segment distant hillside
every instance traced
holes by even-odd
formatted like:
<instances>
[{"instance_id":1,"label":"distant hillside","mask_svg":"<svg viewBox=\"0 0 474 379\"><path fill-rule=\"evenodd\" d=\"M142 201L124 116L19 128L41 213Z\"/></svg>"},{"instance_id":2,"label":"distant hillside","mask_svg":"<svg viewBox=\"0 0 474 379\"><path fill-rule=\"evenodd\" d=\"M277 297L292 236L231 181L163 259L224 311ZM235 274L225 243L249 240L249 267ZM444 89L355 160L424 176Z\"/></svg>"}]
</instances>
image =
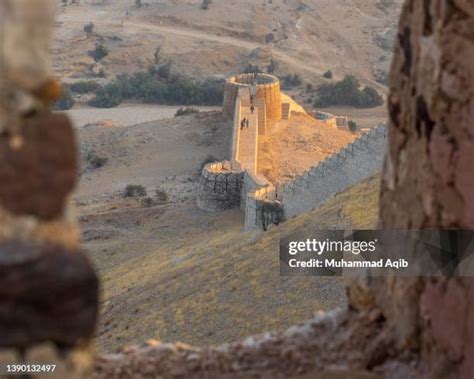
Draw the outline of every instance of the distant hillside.
<instances>
[{"instance_id":1,"label":"distant hillside","mask_svg":"<svg viewBox=\"0 0 474 379\"><path fill-rule=\"evenodd\" d=\"M92 5L87 1L81 1L81 6L71 5L63 7L59 17L55 64L58 73L71 79L86 75L108 75L142 69L154 64L162 64L172 61L174 71L197 77L205 77L240 72L250 63L265 69L274 61L278 64L274 67L278 74L297 73L314 84L321 79L322 73L329 69L339 78L349 73L373 83L377 76L388 69L395 27L402 0L264 0L214 1L210 3L207 10L201 8L201 1L191 0L142 0L142 7L136 7L133 0L115 0L106 2L102 5ZM109 55L99 62L95 62L88 54L99 41L108 47ZM83 26L91 22L95 25L92 32L87 36Z\"/></svg>"}]
</instances>

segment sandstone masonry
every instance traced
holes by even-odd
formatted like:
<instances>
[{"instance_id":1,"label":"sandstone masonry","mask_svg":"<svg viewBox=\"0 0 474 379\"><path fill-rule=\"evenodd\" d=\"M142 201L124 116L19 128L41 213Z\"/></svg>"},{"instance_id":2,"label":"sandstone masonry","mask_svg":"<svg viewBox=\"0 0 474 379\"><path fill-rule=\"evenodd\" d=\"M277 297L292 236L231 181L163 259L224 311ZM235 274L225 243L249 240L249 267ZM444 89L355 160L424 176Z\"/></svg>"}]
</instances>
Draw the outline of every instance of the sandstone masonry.
<instances>
[{"instance_id":1,"label":"sandstone masonry","mask_svg":"<svg viewBox=\"0 0 474 379\"><path fill-rule=\"evenodd\" d=\"M224 115L233 118L233 136L230 154L230 162L222 162L206 166L203 170L201 178L201 188L198 197L198 206L206 210L215 211L239 206L245 213L245 229L266 229L273 224L277 224L283 220L309 211L319 206L331 197L370 177L382 169L387 144L386 137L387 124L382 124L362 136L342 150L312 168L292 181L281 185L274 185L263 176L258 174L258 137L267 133L269 121L281 119L283 113L291 112L289 103L282 104L279 79L271 75L257 74L243 74L227 79L223 111ZM250 128L241 128L241 121L245 118L250 119ZM248 112L252 97L255 109L253 113Z\"/></svg>"}]
</instances>

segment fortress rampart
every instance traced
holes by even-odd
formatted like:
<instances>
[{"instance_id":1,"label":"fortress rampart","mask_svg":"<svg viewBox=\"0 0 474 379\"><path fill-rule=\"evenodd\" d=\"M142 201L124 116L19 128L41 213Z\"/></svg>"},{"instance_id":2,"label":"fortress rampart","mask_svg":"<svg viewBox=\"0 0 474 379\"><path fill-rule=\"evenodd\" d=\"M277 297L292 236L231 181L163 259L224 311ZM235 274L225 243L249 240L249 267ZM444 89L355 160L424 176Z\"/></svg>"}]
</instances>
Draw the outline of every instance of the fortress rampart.
<instances>
[{"instance_id":1,"label":"fortress rampart","mask_svg":"<svg viewBox=\"0 0 474 379\"><path fill-rule=\"evenodd\" d=\"M231 77L226 81L224 96L223 115L229 118L233 117L235 104L236 100L239 95L239 90L244 89L248 89L248 93L247 104L250 100L251 93L256 100L261 99L265 99L266 119L278 121L282 118L282 105L280 85L279 79L274 76L266 74L243 74Z\"/></svg>"},{"instance_id":2,"label":"fortress rampart","mask_svg":"<svg viewBox=\"0 0 474 379\"><path fill-rule=\"evenodd\" d=\"M386 125L382 124L361 137L335 155L333 155L283 187L282 199L284 206L285 217L287 218L307 212L321 205L329 198L343 191L368 178L381 170L386 149Z\"/></svg>"},{"instance_id":3,"label":"fortress rampart","mask_svg":"<svg viewBox=\"0 0 474 379\"><path fill-rule=\"evenodd\" d=\"M198 206L206 210L215 211L238 207L245 212L245 230L258 228L265 230L272 224L277 224L283 220L309 211L321 205L331 197L370 177L381 170L386 150L386 125L382 124L356 140L338 153L326 159L292 181L284 184L274 185L263 176L258 174L258 143L259 135L265 135L267 131L267 119L274 120L282 117L282 96L278 79L274 76L261 74L243 74L227 79L223 112L233 119L233 135L230 153L230 162L221 162L208 165L202 171L201 188L198 198ZM285 100L286 110L286 120L291 112L291 104ZM250 97L253 93L254 113L250 112ZM248 126L242 126L241 121L245 118L250 121ZM333 115L334 127L336 127L336 117Z\"/></svg>"}]
</instances>

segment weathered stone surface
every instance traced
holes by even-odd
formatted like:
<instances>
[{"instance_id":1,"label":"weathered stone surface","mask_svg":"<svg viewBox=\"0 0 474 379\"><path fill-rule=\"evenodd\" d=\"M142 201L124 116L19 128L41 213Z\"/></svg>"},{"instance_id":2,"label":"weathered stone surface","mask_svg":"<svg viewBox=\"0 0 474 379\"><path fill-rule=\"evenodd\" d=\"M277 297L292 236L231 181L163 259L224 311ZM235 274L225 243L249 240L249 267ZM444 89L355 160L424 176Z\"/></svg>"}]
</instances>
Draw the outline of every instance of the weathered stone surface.
<instances>
[{"instance_id":1,"label":"weathered stone surface","mask_svg":"<svg viewBox=\"0 0 474 379\"><path fill-rule=\"evenodd\" d=\"M0 57L0 65L7 75L2 75L2 79L6 79L26 90L35 90L52 76L51 57L49 53L54 27L54 18L57 5L54 0L1 0L0 5L0 21L1 25L0 42L2 53Z\"/></svg>"},{"instance_id":2,"label":"weathered stone surface","mask_svg":"<svg viewBox=\"0 0 474 379\"><path fill-rule=\"evenodd\" d=\"M252 86L255 86L255 99L264 99L266 106L266 117L270 120L280 120L282 117L282 105L279 79L273 75L263 74L259 74L256 76L253 74L243 74L231 77L226 82L224 96L223 115L229 118L233 115L235 107L235 102L240 88L247 88L250 90Z\"/></svg>"},{"instance_id":3,"label":"weathered stone surface","mask_svg":"<svg viewBox=\"0 0 474 379\"><path fill-rule=\"evenodd\" d=\"M209 211L217 211L235 208L239 206L240 199L243 182L243 173L240 171L219 169L217 172L213 167L219 164L210 164L205 166L202 172L200 180L200 189L197 198L197 204L201 209Z\"/></svg>"},{"instance_id":4,"label":"weathered stone surface","mask_svg":"<svg viewBox=\"0 0 474 379\"><path fill-rule=\"evenodd\" d=\"M17 242L0 243L0 348L25 348L41 342L50 341L62 346L73 346L79 342L93 337L98 309L98 280L86 256L81 252L68 250L52 245L29 245Z\"/></svg>"},{"instance_id":5,"label":"weathered stone surface","mask_svg":"<svg viewBox=\"0 0 474 379\"><path fill-rule=\"evenodd\" d=\"M382 227L390 229L474 229L474 80L474 3L470 1L424 0L407 0L403 9L391 73L389 102L390 120L389 137L390 145L386 160L382 186L381 211ZM372 290L389 323L396 332L398 346L408 341L415 342L410 345L422 358L422 372L419 376L435 379L457 378L461 379L474 377L473 350L474 301L472 296L473 278L461 280L453 278L433 281L426 279L386 278L374 282Z\"/></svg>"},{"instance_id":6,"label":"weathered stone surface","mask_svg":"<svg viewBox=\"0 0 474 379\"><path fill-rule=\"evenodd\" d=\"M440 279L427 282L422 296L421 303L424 318L428 326L433 329L433 334L435 338L451 359L458 360L462 358L462 353L464 348L465 340L467 310L468 300L467 292L460 280L452 280Z\"/></svg>"},{"instance_id":7,"label":"weathered stone surface","mask_svg":"<svg viewBox=\"0 0 474 379\"><path fill-rule=\"evenodd\" d=\"M63 115L45 113L36 117L22 121L21 130L22 145L17 149L12 149L9 142L10 137L7 132L0 136L0 205L12 213L20 215L33 215L43 219L49 220L60 216L63 210L66 198L74 187L76 180L76 146L73 129L67 117Z\"/></svg>"},{"instance_id":8,"label":"weathered stone surface","mask_svg":"<svg viewBox=\"0 0 474 379\"><path fill-rule=\"evenodd\" d=\"M214 379L266 378L270 379L303 378L331 378L338 379L349 378L374 379L379 377L371 370L392 356L391 341L379 312L363 313L338 311L315 316L312 320L279 333L269 333L264 335L251 337L241 342L223 346L200 349L181 344L164 344L127 349L124 353L97 358L96 362L94 378L98 379L114 377L119 378L158 378ZM405 378L410 379L414 378L406 374Z\"/></svg>"}]
</instances>

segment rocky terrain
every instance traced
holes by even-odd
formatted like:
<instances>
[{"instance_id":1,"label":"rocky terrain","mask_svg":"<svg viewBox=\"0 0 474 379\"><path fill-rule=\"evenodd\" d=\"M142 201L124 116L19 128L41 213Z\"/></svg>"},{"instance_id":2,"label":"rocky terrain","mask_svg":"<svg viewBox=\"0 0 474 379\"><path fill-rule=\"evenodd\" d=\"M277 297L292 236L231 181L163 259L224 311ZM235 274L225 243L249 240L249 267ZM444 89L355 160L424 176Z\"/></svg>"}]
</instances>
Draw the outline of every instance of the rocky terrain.
<instances>
[{"instance_id":1,"label":"rocky terrain","mask_svg":"<svg viewBox=\"0 0 474 379\"><path fill-rule=\"evenodd\" d=\"M199 173L204 162L225 158L229 144L229 129L215 108L200 108L201 114L173 118L178 106L124 104L117 108L96 109L85 106L86 95L68 112L75 122L81 149L81 181L74 198L79 213L83 242L103 280L102 314L98 337L99 350L110 352L152 338L168 341L181 341L199 346L229 342L267 330L282 330L320 310L328 310L342 306L346 301L342 283L335 280L291 280L279 277L277 265L278 236L299 227L373 225L375 221L376 181L346 194L343 200L328 206L323 216L309 216L290 221L284 228L262 235L242 232L242 214L237 210L211 214L199 210L195 203ZM67 84L90 79L104 84L120 73L128 73L171 62L173 72L197 78L220 77L243 71L249 63L264 68L277 60L276 75L299 74L304 84L288 93L302 102L305 83L317 84L327 82L321 74L331 68L336 79L350 73L383 91L386 87L376 82L378 70L387 70L390 52L380 39L392 29L400 1L380 1L370 5L364 1L248 1L211 3L208 10L202 9L199 1L144 1L138 9L133 1L118 0L62 6L57 23L54 56L55 71ZM324 128L309 116L297 115L265 140L260 166L275 181L288 180L346 145L355 138L355 134ZM362 126L372 127L387 118L384 107L365 110L335 107L329 110L336 114L347 114ZM106 45L110 54L98 63L87 54L98 43ZM148 194L140 197L123 197L127 185L142 186ZM372 213L360 208L360 199L370 199ZM94 23L93 33L86 34L84 25Z\"/></svg>"},{"instance_id":2,"label":"rocky terrain","mask_svg":"<svg viewBox=\"0 0 474 379\"><path fill-rule=\"evenodd\" d=\"M176 71L193 77L224 76L241 71L250 63L266 68L274 60L278 63L276 73L298 73L311 82L320 82L322 73L331 68L337 78L347 74L354 74L366 82L374 83L379 74L388 70L398 14L400 10L401 0L380 0L368 2L364 0L264 0L258 2L243 0L237 2L215 1L205 11L198 0L142 0L142 7L136 7L134 1L128 0L96 1L94 5L87 1L81 1L79 6L73 5L63 6L58 22L55 65L57 70L63 77L73 78L96 73L103 69L108 75L146 68L150 65L171 61ZM86 53L99 41L103 41L111 52L98 66ZM94 23L94 35L87 36L83 28L89 21Z\"/></svg>"},{"instance_id":3,"label":"rocky terrain","mask_svg":"<svg viewBox=\"0 0 474 379\"><path fill-rule=\"evenodd\" d=\"M286 328L296 320L304 320L318 310L329 310L345 303L342 283L332 280L280 279L277 266L278 230L260 237L259 232L243 233L243 214L238 210L215 213L207 213L197 208L196 201L199 174L203 163L209 159L223 159L228 145L228 125L222 120L219 112L204 112L197 115L179 117L130 126L108 125L93 125L77 127L81 148L81 182L75 198L79 213L84 246L90 253L103 280L104 287L101 324L98 339L102 351L114 351L126 345L135 344L152 337L168 341L180 341L201 345L229 342L265 330ZM352 133L338 132L320 125L319 132L330 141L325 148L321 143L306 143L301 156L291 164L295 171L304 171L312 161L337 151L344 142L352 140ZM336 220L350 224L352 217L360 223L364 215L356 210L358 196L353 193L347 198L347 220L340 209L331 209ZM147 203L144 197L123 197L128 184L143 186L154 203ZM298 141L299 133L289 133L280 151L290 155ZM307 222L313 225L320 223L309 218L291 222L288 230ZM166 199L156 202L156 191L166 194ZM367 186L363 196L375 196ZM306 129L306 133L316 133L312 126Z\"/></svg>"}]
</instances>

